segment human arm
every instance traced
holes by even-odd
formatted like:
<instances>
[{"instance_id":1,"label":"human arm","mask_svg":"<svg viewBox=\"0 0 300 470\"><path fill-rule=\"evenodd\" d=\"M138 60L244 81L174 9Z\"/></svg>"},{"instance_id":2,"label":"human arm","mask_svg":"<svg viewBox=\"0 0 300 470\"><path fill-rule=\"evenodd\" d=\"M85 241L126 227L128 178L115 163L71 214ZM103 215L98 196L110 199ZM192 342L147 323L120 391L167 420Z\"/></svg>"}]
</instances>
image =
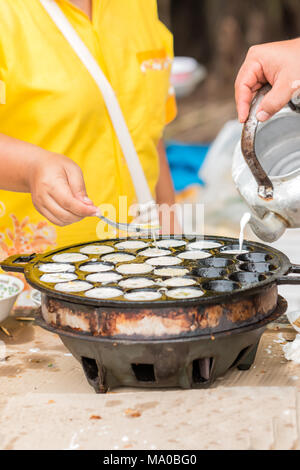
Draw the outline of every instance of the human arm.
<instances>
[{"instance_id":1,"label":"human arm","mask_svg":"<svg viewBox=\"0 0 300 470\"><path fill-rule=\"evenodd\" d=\"M266 95L259 108L257 114L258 119L263 122L267 120L282 108L290 101L294 94L300 87L300 38L292 40L259 45L255 46L250 49L237 77L235 85L235 92L237 108L240 122L245 122L249 114L250 105L256 93L264 84L268 83L272 85L272 90Z\"/></svg>"},{"instance_id":2,"label":"human arm","mask_svg":"<svg viewBox=\"0 0 300 470\"><path fill-rule=\"evenodd\" d=\"M0 134L0 188L9 191L24 192L31 193L33 203L37 210L51 222L56 225L63 226L79 221L84 217L95 215L96 209L93 204L87 197L83 176L81 170L76 163L62 155L47 151L34 145Z\"/></svg>"},{"instance_id":3,"label":"human arm","mask_svg":"<svg viewBox=\"0 0 300 470\"><path fill-rule=\"evenodd\" d=\"M156 200L157 204L161 206L166 205L170 208L174 207L175 203L175 192L170 170L169 165L167 159L166 152L163 140L160 140L158 147L159 161L160 173L158 182L156 188ZM164 210L160 210L160 215L162 226L163 232L167 233L171 233L178 234L182 233L182 229L178 220L175 210L170 210L170 217L166 216L164 219L163 214Z\"/></svg>"}]
</instances>

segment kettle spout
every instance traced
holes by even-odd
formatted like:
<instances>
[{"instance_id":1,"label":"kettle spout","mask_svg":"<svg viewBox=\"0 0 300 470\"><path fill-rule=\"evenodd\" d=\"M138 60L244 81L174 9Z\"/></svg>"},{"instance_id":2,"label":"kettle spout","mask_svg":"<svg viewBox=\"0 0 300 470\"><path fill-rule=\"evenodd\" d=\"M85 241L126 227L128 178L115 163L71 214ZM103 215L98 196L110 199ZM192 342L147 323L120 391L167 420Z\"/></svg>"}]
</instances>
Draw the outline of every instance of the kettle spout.
<instances>
[{"instance_id":1,"label":"kettle spout","mask_svg":"<svg viewBox=\"0 0 300 470\"><path fill-rule=\"evenodd\" d=\"M250 227L257 237L263 241L268 243L272 243L278 240L283 235L285 231L288 227L288 223L282 218L273 212L268 212L262 220L252 216L250 223Z\"/></svg>"}]
</instances>

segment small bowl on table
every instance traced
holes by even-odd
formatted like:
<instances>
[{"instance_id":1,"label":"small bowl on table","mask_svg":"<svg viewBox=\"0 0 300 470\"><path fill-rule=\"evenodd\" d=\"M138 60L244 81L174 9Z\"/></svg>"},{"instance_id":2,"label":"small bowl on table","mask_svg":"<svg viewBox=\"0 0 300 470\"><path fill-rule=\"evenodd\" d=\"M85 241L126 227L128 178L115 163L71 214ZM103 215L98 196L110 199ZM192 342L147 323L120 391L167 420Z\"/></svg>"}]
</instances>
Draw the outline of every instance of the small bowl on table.
<instances>
[{"instance_id":1,"label":"small bowl on table","mask_svg":"<svg viewBox=\"0 0 300 470\"><path fill-rule=\"evenodd\" d=\"M19 295L24 289L24 285L22 281L14 276L0 274L0 323L7 319Z\"/></svg>"}]
</instances>

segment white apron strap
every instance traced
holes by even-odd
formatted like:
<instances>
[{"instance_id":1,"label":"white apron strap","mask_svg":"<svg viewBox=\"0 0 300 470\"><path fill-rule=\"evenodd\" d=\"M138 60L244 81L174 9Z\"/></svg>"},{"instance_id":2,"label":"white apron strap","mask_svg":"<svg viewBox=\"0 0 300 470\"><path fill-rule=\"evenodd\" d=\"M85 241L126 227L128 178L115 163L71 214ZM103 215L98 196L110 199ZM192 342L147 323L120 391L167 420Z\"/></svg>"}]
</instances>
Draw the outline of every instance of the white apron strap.
<instances>
[{"instance_id":1,"label":"white apron strap","mask_svg":"<svg viewBox=\"0 0 300 470\"><path fill-rule=\"evenodd\" d=\"M152 197L149 187L124 117L113 89L95 59L81 39L60 8L54 0L40 0L41 3L68 42L84 65L96 83L103 97L116 134L128 166L135 189L136 195L140 205L140 213L147 212L151 205L155 204Z\"/></svg>"}]
</instances>

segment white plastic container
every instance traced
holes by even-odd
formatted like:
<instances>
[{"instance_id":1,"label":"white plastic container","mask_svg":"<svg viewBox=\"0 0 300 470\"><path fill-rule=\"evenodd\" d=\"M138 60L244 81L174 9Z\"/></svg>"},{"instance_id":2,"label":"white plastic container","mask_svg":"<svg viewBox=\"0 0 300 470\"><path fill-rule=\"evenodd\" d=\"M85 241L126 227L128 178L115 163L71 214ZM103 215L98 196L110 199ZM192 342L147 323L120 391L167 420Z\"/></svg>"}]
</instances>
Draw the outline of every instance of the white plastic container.
<instances>
[{"instance_id":1,"label":"white plastic container","mask_svg":"<svg viewBox=\"0 0 300 470\"><path fill-rule=\"evenodd\" d=\"M4 321L8 317L17 298L24 288L23 282L17 278L13 276L8 275L0 274L0 286L4 285L8 287L12 286L15 287L15 291L13 294L5 296L2 298L0 298L0 323Z\"/></svg>"}]
</instances>

